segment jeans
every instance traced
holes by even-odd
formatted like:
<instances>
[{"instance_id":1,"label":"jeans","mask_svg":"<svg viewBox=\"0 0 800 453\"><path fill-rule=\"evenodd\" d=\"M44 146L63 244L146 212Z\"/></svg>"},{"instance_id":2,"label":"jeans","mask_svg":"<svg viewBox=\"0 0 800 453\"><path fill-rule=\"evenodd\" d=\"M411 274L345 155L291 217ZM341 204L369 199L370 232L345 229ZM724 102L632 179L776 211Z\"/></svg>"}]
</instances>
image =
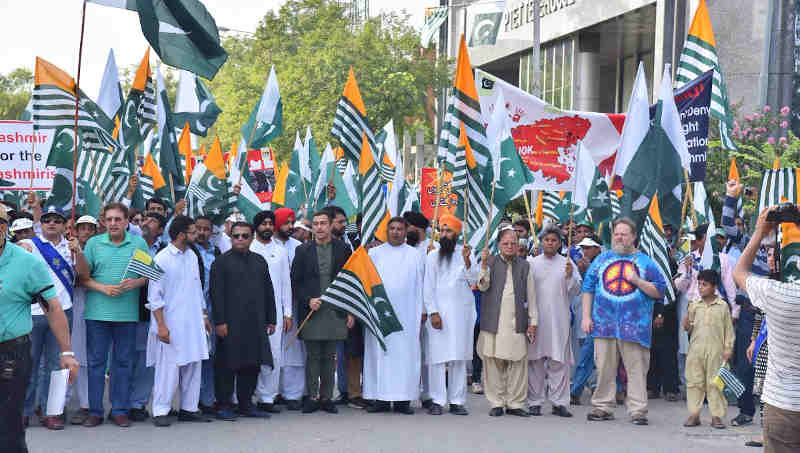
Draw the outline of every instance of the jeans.
<instances>
[{"instance_id":1,"label":"jeans","mask_svg":"<svg viewBox=\"0 0 800 453\"><path fill-rule=\"evenodd\" d=\"M154 381L155 367L146 367L146 351L136 351L134 355L130 385L130 408L143 409L146 407L151 395L154 385Z\"/></svg>"},{"instance_id":2,"label":"jeans","mask_svg":"<svg viewBox=\"0 0 800 453\"><path fill-rule=\"evenodd\" d=\"M340 394L344 395L348 393L347 364L347 360L345 356L345 342L337 342L336 347L336 370L337 388Z\"/></svg>"},{"instance_id":3,"label":"jeans","mask_svg":"<svg viewBox=\"0 0 800 453\"><path fill-rule=\"evenodd\" d=\"M208 359L202 361L201 370L200 404L204 406L213 406L216 400L215 395L214 368L214 360L212 356Z\"/></svg>"},{"instance_id":4,"label":"jeans","mask_svg":"<svg viewBox=\"0 0 800 453\"><path fill-rule=\"evenodd\" d=\"M473 348L472 371L472 383L482 383L481 377L482 378L483 365L482 361L477 353L477 342L480 331L480 327L478 323L475 324L473 335Z\"/></svg>"},{"instance_id":5,"label":"jeans","mask_svg":"<svg viewBox=\"0 0 800 453\"><path fill-rule=\"evenodd\" d=\"M30 378L32 364L31 357L31 342L24 340L0 347L0 395L2 395L2 404L0 404L0 443L4 452L11 453L27 453L28 451L25 439L25 429L23 425L23 409L25 401L25 390Z\"/></svg>"},{"instance_id":6,"label":"jeans","mask_svg":"<svg viewBox=\"0 0 800 453\"><path fill-rule=\"evenodd\" d=\"M750 344L755 313L748 310L742 309L737 323L735 329L734 359L735 369L735 373L745 388L738 401L738 406L741 413L752 417L755 413L755 406L753 396L754 367L750 361L746 358L746 351Z\"/></svg>"},{"instance_id":7,"label":"jeans","mask_svg":"<svg viewBox=\"0 0 800 453\"><path fill-rule=\"evenodd\" d=\"M50 373L59 368L60 360L60 349L56 337L51 333L47 317L43 315L34 315L33 320L33 328L31 332L31 357L32 368L29 381L25 392L24 415L32 416L37 401L44 411L46 410L47 400L49 389ZM70 326L72 321L72 310L67 308L64 312ZM40 367L40 361L44 361L44 366ZM37 389L40 391L37 400Z\"/></svg>"},{"instance_id":8,"label":"jeans","mask_svg":"<svg viewBox=\"0 0 800 453\"><path fill-rule=\"evenodd\" d=\"M111 415L127 415L130 407L130 385L133 373L133 365L135 353L136 327L137 322L115 322L90 320L86 319L88 367L89 375L89 393L90 415L104 417L103 399L105 387L105 372L109 349L112 350L110 385L110 398L112 406Z\"/></svg>"}]
</instances>

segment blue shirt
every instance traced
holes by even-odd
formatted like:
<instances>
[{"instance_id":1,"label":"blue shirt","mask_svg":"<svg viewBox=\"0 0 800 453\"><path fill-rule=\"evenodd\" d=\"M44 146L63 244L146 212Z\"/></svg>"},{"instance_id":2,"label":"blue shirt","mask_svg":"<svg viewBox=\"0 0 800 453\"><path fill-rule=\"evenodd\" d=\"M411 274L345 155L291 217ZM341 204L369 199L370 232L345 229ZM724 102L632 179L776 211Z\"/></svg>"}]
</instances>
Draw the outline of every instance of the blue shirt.
<instances>
[{"instance_id":1,"label":"blue shirt","mask_svg":"<svg viewBox=\"0 0 800 453\"><path fill-rule=\"evenodd\" d=\"M651 346L652 322L654 303L663 301L663 297L657 300L650 297L633 285L625 277L625 273L635 270L641 278L652 283L663 294L666 288L666 283L657 265L646 255L638 251L631 255L623 256L608 250L597 257L587 271L583 281L583 292L593 294L592 319L594 325L592 333L593 338L613 338L638 343L647 348Z\"/></svg>"}]
</instances>

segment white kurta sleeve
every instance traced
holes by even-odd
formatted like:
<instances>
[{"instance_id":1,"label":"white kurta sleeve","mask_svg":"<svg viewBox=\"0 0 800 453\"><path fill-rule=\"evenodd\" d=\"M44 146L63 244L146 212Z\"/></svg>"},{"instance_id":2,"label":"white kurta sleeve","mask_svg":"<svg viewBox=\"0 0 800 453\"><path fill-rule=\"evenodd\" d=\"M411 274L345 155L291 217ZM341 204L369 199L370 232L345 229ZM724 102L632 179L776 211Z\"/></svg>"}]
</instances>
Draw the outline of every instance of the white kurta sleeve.
<instances>
[{"instance_id":1,"label":"white kurta sleeve","mask_svg":"<svg viewBox=\"0 0 800 453\"><path fill-rule=\"evenodd\" d=\"M168 284L166 274L162 278L157 281L151 280L148 281L148 303L145 305L149 310L154 311L162 308L166 305L166 301L164 297L165 293L165 285ZM165 269L167 265L164 258L165 254L156 255L155 262L163 269Z\"/></svg>"},{"instance_id":2,"label":"white kurta sleeve","mask_svg":"<svg viewBox=\"0 0 800 453\"><path fill-rule=\"evenodd\" d=\"M538 309L534 276L533 266L530 265L527 278L527 300L528 304L529 326L538 326Z\"/></svg>"},{"instance_id":3,"label":"white kurta sleeve","mask_svg":"<svg viewBox=\"0 0 800 453\"><path fill-rule=\"evenodd\" d=\"M292 298L290 280L290 271L287 259L285 264L281 266L282 272L280 283L283 303L283 316L286 318L292 318ZM283 320L277 320L280 322Z\"/></svg>"},{"instance_id":4,"label":"white kurta sleeve","mask_svg":"<svg viewBox=\"0 0 800 453\"><path fill-rule=\"evenodd\" d=\"M436 271L435 261L436 263L436 257L432 254L425 257L425 269L424 273L427 277L423 283L424 289L423 293L424 299L423 312L428 314L437 313L439 312L437 301L437 286L439 274Z\"/></svg>"},{"instance_id":5,"label":"white kurta sleeve","mask_svg":"<svg viewBox=\"0 0 800 453\"><path fill-rule=\"evenodd\" d=\"M570 261L572 265L572 273L570 277L566 282L567 294L570 297L574 297L578 295L581 291L582 281L581 283L580 273L575 263Z\"/></svg>"},{"instance_id":6,"label":"white kurta sleeve","mask_svg":"<svg viewBox=\"0 0 800 453\"><path fill-rule=\"evenodd\" d=\"M476 286L478 281L479 275L479 268L480 266L473 262L471 262L471 266L467 269L465 264L462 265L463 274L462 274L464 278L467 282L470 287Z\"/></svg>"}]
</instances>

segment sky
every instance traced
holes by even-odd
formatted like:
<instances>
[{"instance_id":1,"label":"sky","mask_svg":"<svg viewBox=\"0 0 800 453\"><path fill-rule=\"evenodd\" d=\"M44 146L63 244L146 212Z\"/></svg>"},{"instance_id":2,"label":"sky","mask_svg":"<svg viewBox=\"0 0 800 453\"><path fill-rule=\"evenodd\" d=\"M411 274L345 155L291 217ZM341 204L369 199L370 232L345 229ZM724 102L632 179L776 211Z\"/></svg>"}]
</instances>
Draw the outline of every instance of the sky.
<instances>
[{"instance_id":1,"label":"sky","mask_svg":"<svg viewBox=\"0 0 800 453\"><path fill-rule=\"evenodd\" d=\"M0 0L0 16L5 18L4 26L0 28L0 42L4 42L4 55L0 62L0 73L6 74L18 67L26 67L33 70L35 56L41 57L76 77L80 36L82 0ZM94 99L98 94L109 50L113 49L117 66L121 68L139 63L148 45L141 32L137 13L93 4L87 4L80 86L83 91ZM216 20L218 27L253 32L266 11L277 8L285 1L281 0L201 0ZM404 8L412 17L410 23L418 29L422 26L425 7L438 5L438 0L404 0L400 8L395 0L370 0L370 13L374 16L383 11L399 11Z\"/></svg>"}]
</instances>

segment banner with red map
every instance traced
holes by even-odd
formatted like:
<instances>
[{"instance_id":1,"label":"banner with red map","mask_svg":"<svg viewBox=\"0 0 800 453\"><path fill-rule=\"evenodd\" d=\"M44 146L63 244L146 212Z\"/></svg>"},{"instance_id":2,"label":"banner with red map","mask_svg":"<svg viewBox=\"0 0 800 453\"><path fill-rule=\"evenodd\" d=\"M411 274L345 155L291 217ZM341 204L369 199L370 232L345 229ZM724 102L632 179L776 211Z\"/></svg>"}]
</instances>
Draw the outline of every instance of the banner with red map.
<instances>
[{"instance_id":1,"label":"banner with red map","mask_svg":"<svg viewBox=\"0 0 800 453\"><path fill-rule=\"evenodd\" d=\"M571 191L575 189L578 148L580 143L584 151L590 153L595 164L610 172L613 167L613 159L620 140L625 115L561 110L528 93L476 68L476 83L485 125L494 108L493 104L498 89L502 91L512 123L511 133L520 156L533 173L535 180L527 189L553 191L560 190Z\"/></svg>"}]
</instances>

